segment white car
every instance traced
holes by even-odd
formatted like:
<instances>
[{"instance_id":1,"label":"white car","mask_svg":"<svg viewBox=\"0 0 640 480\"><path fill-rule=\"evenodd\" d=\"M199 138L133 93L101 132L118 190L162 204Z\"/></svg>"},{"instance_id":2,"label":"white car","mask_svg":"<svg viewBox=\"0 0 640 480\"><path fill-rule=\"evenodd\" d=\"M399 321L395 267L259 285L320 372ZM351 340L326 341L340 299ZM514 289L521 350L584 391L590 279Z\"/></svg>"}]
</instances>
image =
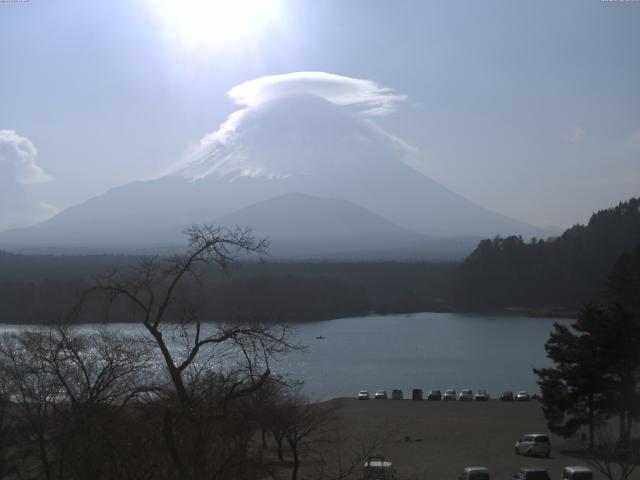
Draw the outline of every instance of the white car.
<instances>
[{"instance_id":1,"label":"white car","mask_svg":"<svg viewBox=\"0 0 640 480\"><path fill-rule=\"evenodd\" d=\"M397 480L396 472L392 462L386 460L384 456L379 455L375 455L368 458L364 465L364 474L363 478L366 480Z\"/></svg>"},{"instance_id":2,"label":"white car","mask_svg":"<svg viewBox=\"0 0 640 480\"><path fill-rule=\"evenodd\" d=\"M375 393L374 397L376 400L380 399L384 399L384 400L388 399L388 396L386 391L384 390L380 390Z\"/></svg>"},{"instance_id":3,"label":"white car","mask_svg":"<svg viewBox=\"0 0 640 480\"><path fill-rule=\"evenodd\" d=\"M444 401L445 400L456 400L456 391L452 389L448 389L450 390L445 390L445 391L442 397Z\"/></svg>"},{"instance_id":4,"label":"white car","mask_svg":"<svg viewBox=\"0 0 640 480\"><path fill-rule=\"evenodd\" d=\"M473 400L473 394L472 390L467 389L463 389L460 393L458 399L458 400L463 401L468 401Z\"/></svg>"},{"instance_id":5,"label":"white car","mask_svg":"<svg viewBox=\"0 0 640 480\"><path fill-rule=\"evenodd\" d=\"M562 480L593 480L593 471L589 468L582 466L565 466L561 479Z\"/></svg>"},{"instance_id":6,"label":"white car","mask_svg":"<svg viewBox=\"0 0 640 480\"><path fill-rule=\"evenodd\" d=\"M515 443L515 454L522 454L530 456L542 456L549 457L551 452L551 444L548 435L544 434L526 434Z\"/></svg>"},{"instance_id":7,"label":"white car","mask_svg":"<svg viewBox=\"0 0 640 480\"><path fill-rule=\"evenodd\" d=\"M530 396L527 391L519 391L518 393L517 391L516 398L515 396L516 401L528 401L530 400Z\"/></svg>"},{"instance_id":8,"label":"white car","mask_svg":"<svg viewBox=\"0 0 640 480\"><path fill-rule=\"evenodd\" d=\"M359 392L357 397L359 401L360 400L369 400L370 397L368 391L364 390L363 390Z\"/></svg>"}]
</instances>

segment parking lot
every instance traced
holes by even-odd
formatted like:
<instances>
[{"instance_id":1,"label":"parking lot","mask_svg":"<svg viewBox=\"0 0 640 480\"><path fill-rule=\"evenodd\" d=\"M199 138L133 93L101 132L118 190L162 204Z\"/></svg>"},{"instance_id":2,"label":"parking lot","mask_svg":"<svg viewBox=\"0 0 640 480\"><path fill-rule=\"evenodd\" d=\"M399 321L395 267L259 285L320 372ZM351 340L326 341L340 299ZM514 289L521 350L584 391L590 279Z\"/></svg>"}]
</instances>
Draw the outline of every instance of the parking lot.
<instances>
[{"instance_id":1,"label":"parking lot","mask_svg":"<svg viewBox=\"0 0 640 480\"><path fill-rule=\"evenodd\" d=\"M485 466L489 468L492 479L506 480L521 467L530 466L546 468L552 480L559 480L564 466L586 464L582 461L569 455L572 445L559 437L550 434L552 450L550 458L534 458L515 455L514 443L525 433L548 433L540 405L537 401L521 402L502 402L496 399L485 402L386 400L373 400L363 401L347 398L330 401L338 407L343 428L355 433L370 432L379 428L381 432L387 432L386 445L378 451L395 465L400 480L418 479L433 480L456 480L465 466ZM630 477L635 480L640 479L640 468ZM594 477L599 480L605 478L596 472Z\"/></svg>"}]
</instances>

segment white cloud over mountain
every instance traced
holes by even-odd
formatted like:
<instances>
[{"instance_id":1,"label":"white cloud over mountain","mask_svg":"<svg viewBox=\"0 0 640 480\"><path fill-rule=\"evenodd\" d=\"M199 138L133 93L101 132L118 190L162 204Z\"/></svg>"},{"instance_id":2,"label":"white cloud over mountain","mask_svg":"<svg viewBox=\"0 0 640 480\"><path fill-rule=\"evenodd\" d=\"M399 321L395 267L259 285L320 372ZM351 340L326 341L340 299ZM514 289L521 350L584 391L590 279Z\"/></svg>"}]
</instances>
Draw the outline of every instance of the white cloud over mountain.
<instances>
[{"instance_id":1,"label":"white cloud over mountain","mask_svg":"<svg viewBox=\"0 0 640 480\"><path fill-rule=\"evenodd\" d=\"M27 189L29 185L47 182L53 179L42 170L36 163L37 150L31 141L27 138L19 135L13 130L0 130L0 230L25 226L47 219L59 211L54 207L33 198Z\"/></svg>"},{"instance_id":2,"label":"white cloud over mountain","mask_svg":"<svg viewBox=\"0 0 640 480\"><path fill-rule=\"evenodd\" d=\"M308 175L338 159L342 165L333 165L335 173L342 170L345 159L366 161L380 155L403 161L415 153L415 148L376 124L372 116L387 114L395 110L398 103L408 98L369 80L359 79L321 72L297 72L263 77L240 84L227 93L242 109L232 113L218 129L203 137L189 156L170 173L177 173L191 179L199 179L210 175L282 178L291 175ZM363 155L365 143L370 145Z\"/></svg>"},{"instance_id":3,"label":"white cloud over mountain","mask_svg":"<svg viewBox=\"0 0 640 480\"><path fill-rule=\"evenodd\" d=\"M368 80L352 79L324 73L295 73L249 81L231 90L229 94L240 106L217 130L205 136L185 160L166 175L144 182L134 182L113 189L65 211L41 225L21 231L0 235L4 244L85 245L148 245L150 241L159 246L176 245L182 241L179 233L184 225L201 222L244 223L275 229L271 235L288 231L278 238L282 245L295 245L299 252L357 251L360 246L395 250L387 240L374 246L369 219L392 225L391 237L405 238L397 247L408 249L417 236L440 237L462 236L466 237L533 232L539 237L538 229L487 210L458 195L411 167L411 159L417 157L415 149L383 128L371 114L371 110L390 112L405 97ZM35 160L35 149L12 133L5 145L13 161L4 163L6 168L26 163L32 166L32 179L38 178ZM337 222L338 210L352 208L354 215ZM334 242L342 233L354 238L339 245ZM14 191L23 187L12 174ZM33 203L22 210L38 211Z\"/></svg>"},{"instance_id":4,"label":"white cloud over mountain","mask_svg":"<svg viewBox=\"0 0 640 480\"><path fill-rule=\"evenodd\" d=\"M398 103L407 100L407 96L394 93L392 89L383 87L371 80L353 78L324 72L294 72L286 74L266 76L245 82L231 89L228 94L237 104L251 107L286 96L304 94L317 95L334 104L344 106L349 105L360 107L361 114L367 116L379 116L394 112Z\"/></svg>"},{"instance_id":5,"label":"white cloud over mountain","mask_svg":"<svg viewBox=\"0 0 640 480\"><path fill-rule=\"evenodd\" d=\"M13 130L0 130L0 163L7 165L14 172L15 180L22 184L29 184L47 182L53 180L36 163L37 150L31 141L27 138L19 135Z\"/></svg>"}]
</instances>

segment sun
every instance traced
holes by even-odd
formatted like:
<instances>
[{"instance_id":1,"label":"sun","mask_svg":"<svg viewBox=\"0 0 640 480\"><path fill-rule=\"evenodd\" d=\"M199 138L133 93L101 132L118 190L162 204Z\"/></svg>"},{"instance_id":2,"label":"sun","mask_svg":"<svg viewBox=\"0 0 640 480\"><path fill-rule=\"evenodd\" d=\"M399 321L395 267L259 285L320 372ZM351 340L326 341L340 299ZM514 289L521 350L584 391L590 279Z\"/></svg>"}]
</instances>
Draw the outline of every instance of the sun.
<instances>
[{"instance_id":1,"label":"sun","mask_svg":"<svg viewBox=\"0 0 640 480\"><path fill-rule=\"evenodd\" d=\"M176 37L187 47L222 47L243 40L250 40L268 26L278 21L281 14L281 4L283 0L148 0L152 11L157 14L167 30L171 35Z\"/></svg>"}]
</instances>

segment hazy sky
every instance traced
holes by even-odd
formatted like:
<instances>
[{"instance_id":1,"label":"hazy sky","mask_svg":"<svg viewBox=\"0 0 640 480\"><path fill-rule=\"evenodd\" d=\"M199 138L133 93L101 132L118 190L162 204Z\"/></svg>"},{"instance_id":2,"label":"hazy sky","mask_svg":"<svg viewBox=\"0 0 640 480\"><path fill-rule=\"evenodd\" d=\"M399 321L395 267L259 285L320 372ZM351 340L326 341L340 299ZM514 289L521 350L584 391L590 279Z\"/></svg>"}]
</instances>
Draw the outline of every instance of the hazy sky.
<instances>
[{"instance_id":1,"label":"hazy sky","mask_svg":"<svg viewBox=\"0 0 640 480\"><path fill-rule=\"evenodd\" d=\"M373 81L399 97L394 113L375 118L386 130L416 147L421 171L455 191L488 208L538 225L583 223L591 212L640 193L640 2L588 0L562 1L337 1L267 0L253 6L249 0L226 3L251 6L250 12L230 8L223 2L194 2L190 10L172 10L163 0L123 0L93 1L33 0L23 3L0 3L0 203L0 215L25 215L35 219L80 202L117 185L158 175L180 160L202 136L217 129L238 106L225 94L235 86L262 76L304 71L317 71ZM18 198L12 211L8 212L9 198Z\"/></svg>"}]
</instances>

